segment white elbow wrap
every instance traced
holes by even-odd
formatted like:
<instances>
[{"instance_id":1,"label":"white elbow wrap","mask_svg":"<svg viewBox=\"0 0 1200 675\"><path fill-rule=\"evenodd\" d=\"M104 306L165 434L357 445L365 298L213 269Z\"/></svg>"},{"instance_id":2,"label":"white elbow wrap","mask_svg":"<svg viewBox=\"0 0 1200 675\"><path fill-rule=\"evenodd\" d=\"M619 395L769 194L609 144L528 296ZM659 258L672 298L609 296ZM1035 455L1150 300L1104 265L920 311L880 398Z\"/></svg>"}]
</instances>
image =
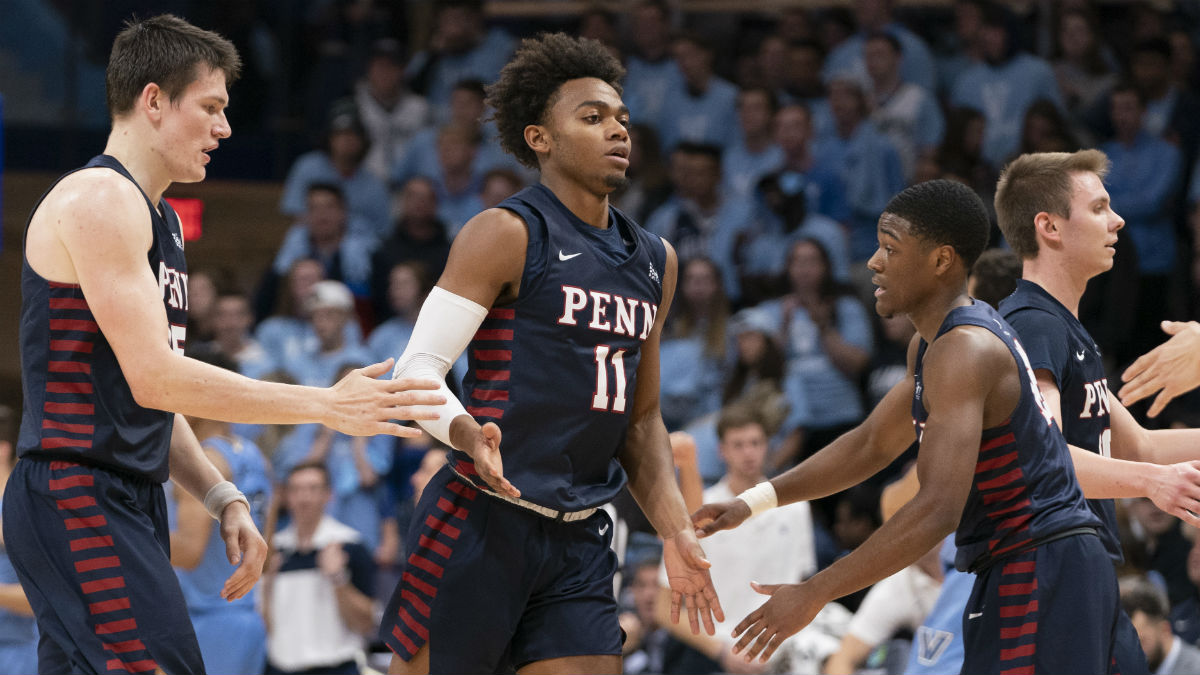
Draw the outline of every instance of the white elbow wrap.
<instances>
[{"instance_id":1,"label":"white elbow wrap","mask_svg":"<svg viewBox=\"0 0 1200 675\"><path fill-rule=\"evenodd\" d=\"M442 443L451 445L449 432L451 423L456 416L468 414L462 404L449 390L445 383L445 377L452 365L470 342L487 314L487 309L477 303L435 286L424 301L409 342L396 364L391 378L412 378L433 379L441 382L440 392L446 397L446 403L432 408L439 414L438 419L417 421L419 425Z\"/></svg>"},{"instance_id":2,"label":"white elbow wrap","mask_svg":"<svg viewBox=\"0 0 1200 675\"><path fill-rule=\"evenodd\" d=\"M236 501L244 502L249 510L250 505L244 494L231 481L221 481L210 488L204 497L203 504L210 516L219 521L226 506Z\"/></svg>"},{"instance_id":3,"label":"white elbow wrap","mask_svg":"<svg viewBox=\"0 0 1200 675\"><path fill-rule=\"evenodd\" d=\"M737 498L745 502L750 508L752 516L776 507L778 504L777 494L772 484L768 481L763 481L748 489L739 494Z\"/></svg>"}]
</instances>

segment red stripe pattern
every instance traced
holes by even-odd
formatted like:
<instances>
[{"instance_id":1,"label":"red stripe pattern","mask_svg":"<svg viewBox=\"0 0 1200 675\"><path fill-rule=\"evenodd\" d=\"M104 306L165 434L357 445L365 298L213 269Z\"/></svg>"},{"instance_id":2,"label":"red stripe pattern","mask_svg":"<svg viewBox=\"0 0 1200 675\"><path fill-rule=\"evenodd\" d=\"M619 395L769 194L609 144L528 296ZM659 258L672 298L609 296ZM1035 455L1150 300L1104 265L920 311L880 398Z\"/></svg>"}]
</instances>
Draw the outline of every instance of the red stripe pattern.
<instances>
[{"instance_id":1,"label":"red stripe pattern","mask_svg":"<svg viewBox=\"0 0 1200 675\"><path fill-rule=\"evenodd\" d=\"M410 554L397 591L400 599L398 608L394 614L385 618L385 641L394 652L407 662L429 639L429 620L433 611L431 605L435 599L447 564L453 556L455 546L461 533L460 525L468 516L479 491L455 475L442 490L436 501L437 506L426 518L418 536L418 546Z\"/></svg>"},{"instance_id":2,"label":"red stripe pattern","mask_svg":"<svg viewBox=\"0 0 1200 675\"><path fill-rule=\"evenodd\" d=\"M999 672L1015 675L1034 672L1034 663L1036 655L1039 614L1038 607L1037 550L1033 549L1016 555L1000 563L988 573L1000 575L997 580L998 596L998 642L1000 650Z\"/></svg>"},{"instance_id":3,"label":"red stripe pattern","mask_svg":"<svg viewBox=\"0 0 1200 675\"><path fill-rule=\"evenodd\" d=\"M515 329L516 309L493 308L488 313L473 339L468 351L470 367L466 382L471 383L467 388L468 399L465 406L468 413L482 422L491 421L499 422L504 416L510 400L510 388L512 351Z\"/></svg>"},{"instance_id":4,"label":"red stripe pattern","mask_svg":"<svg viewBox=\"0 0 1200 675\"><path fill-rule=\"evenodd\" d=\"M95 432L95 394L92 373L91 356L101 333L79 285L51 284L48 301L49 331L49 359L47 363L40 447L47 450L86 451L93 447Z\"/></svg>"},{"instance_id":5,"label":"red stripe pattern","mask_svg":"<svg viewBox=\"0 0 1200 675\"><path fill-rule=\"evenodd\" d=\"M981 442L974 474L974 488L986 510L987 518L993 530L987 542L990 555L997 556L1026 546L1032 541L1028 527L1033 515L1025 475L1017 459L1018 455L1014 435L1006 424L992 437Z\"/></svg>"},{"instance_id":6,"label":"red stripe pattern","mask_svg":"<svg viewBox=\"0 0 1200 675\"><path fill-rule=\"evenodd\" d=\"M97 503L95 479L84 466L65 461L52 461L49 466L52 477L48 480L48 488L68 534L70 557L87 609L92 630L112 656L105 664L108 673L138 673L155 671L159 666L138 638L138 624L131 605L120 557L115 547L108 521Z\"/></svg>"}]
</instances>

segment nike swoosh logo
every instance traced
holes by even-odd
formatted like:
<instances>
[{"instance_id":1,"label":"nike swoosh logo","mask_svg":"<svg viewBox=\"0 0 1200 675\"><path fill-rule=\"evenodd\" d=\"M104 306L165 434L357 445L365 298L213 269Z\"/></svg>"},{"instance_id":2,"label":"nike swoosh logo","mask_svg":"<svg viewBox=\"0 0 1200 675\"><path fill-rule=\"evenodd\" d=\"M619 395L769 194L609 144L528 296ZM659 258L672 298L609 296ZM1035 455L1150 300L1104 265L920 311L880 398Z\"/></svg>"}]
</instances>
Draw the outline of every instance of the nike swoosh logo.
<instances>
[{"instance_id":1,"label":"nike swoosh logo","mask_svg":"<svg viewBox=\"0 0 1200 675\"><path fill-rule=\"evenodd\" d=\"M604 535L608 530L609 529L609 525L608 524L604 524L604 525L600 527L599 532L600 535Z\"/></svg>"},{"instance_id":2,"label":"nike swoosh logo","mask_svg":"<svg viewBox=\"0 0 1200 675\"><path fill-rule=\"evenodd\" d=\"M982 616L982 613L969 613L968 616L968 620L970 620L978 618Z\"/></svg>"},{"instance_id":3,"label":"nike swoosh logo","mask_svg":"<svg viewBox=\"0 0 1200 675\"><path fill-rule=\"evenodd\" d=\"M1085 359L1086 353L1083 349L1081 351L1075 354L1077 360L1083 361Z\"/></svg>"},{"instance_id":4,"label":"nike swoosh logo","mask_svg":"<svg viewBox=\"0 0 1200 675\"><path fill-rule=\"evenodd\" d=\"M558 255L560 261L567 261L578 256L582 254L581 252L570 254L564 254L560 248Z\"/></svg>"}]
</instances>

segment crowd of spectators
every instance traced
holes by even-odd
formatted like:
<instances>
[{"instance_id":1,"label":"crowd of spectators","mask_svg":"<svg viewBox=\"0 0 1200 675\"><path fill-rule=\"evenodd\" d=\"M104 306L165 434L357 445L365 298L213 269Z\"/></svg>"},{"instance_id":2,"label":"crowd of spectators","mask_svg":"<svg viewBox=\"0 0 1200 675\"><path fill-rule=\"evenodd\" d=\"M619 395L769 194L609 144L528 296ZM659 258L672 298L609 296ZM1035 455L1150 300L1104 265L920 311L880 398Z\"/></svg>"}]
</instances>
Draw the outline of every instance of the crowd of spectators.
<instances>
[{"instance_id":1,"label":"crowd of spectators","mask_svg":"<svg viewBox=\"0 0 1200 675\"><path fill-rule=\"evenodd\" d=\"M334 0L308 3L306 44L315 45L301 63L281 63L252 16L234 12L252 84L287 71L305 84L302 108L321 141L292 162L278 209L294 220L256 288L235 288L218 269L192 274L189 344L225 353L245 374L325 387L345 369L400 355L425 296L444 267L453 236L469 218L538 179L500 149L484 103L487 89L526 31L558 27L602 41L625 62L624 98L633 119L629 182L611 202L672 243L681 257L678 291L662 340L662 411L669 430L688 433L680 472L698 474L707 499L722 499L793 465L856 424L903 374L911 324L875 316L865 262L874 251L876 218L892 195L914 182L945 177L968 183L990 205L997 174L1018 153L1099 147L1113 160L1106 185L1125 224L1116 267L1085 295L1081 318L1097 338L1111 373L1160 341L1159 320L1196 318L1200 261L1194 246L1199 196L1200 90L1200 14L1155 3L1042 2L1054 16L1019 16L1003 3L961 0L933 9L881 0L860 0L828 9L793 8L718 22L656 0L631 1L623 13L593 8L572 24L488 25L480 2L438 1L427 41L405 33L397 3ZM324 467L303 473L332 520L280 521L279 541L287 555L303 555L306 539L333 529L371 554L353 557L354 591L384 597L393 586L364 580L372 562L384 579L404 560L402 533L431 456L425 443L346 437L314 424L287 429L238 426L233 431L260 445L294 508L300 503L283 480L299 467ZM747 581L796 581L861 543L880 522L880 491L912 461L912 450L866 485L769 518L707 543L727 617L734 622L759 603ZM927 611L942 577L936 550L884 589L831 608L767 669L776 672L895 671L921 617L881 617L897 597L909 598L906 610ZM762 672L731 657L728 643L696 640L663 623L654 537L629 498L616 505L629 537L623 551L629 672ZM1166 594L1164 608L1144 599L1138 610L1171 651L1166 625L1188 645L1200 639L1200 548L1182 525L1143 499L1126 504L1127 569ZM984 256L985 278L1020 273L998 253ZM1195 424L1194 402L1175 403L1162 423ZM742 563L749 552L775 565L758 572Z\"/></svg>"}]
</instances>

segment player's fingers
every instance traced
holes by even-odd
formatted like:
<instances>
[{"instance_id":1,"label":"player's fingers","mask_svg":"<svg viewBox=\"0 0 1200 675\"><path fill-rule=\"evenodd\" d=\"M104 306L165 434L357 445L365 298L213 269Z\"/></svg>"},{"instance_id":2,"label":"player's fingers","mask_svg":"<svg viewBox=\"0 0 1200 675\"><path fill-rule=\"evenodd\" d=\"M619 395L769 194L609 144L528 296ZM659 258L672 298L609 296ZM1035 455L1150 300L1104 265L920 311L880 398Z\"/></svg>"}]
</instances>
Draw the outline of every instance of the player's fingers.
<instances>
[{"instance_id":1,"label":"player's fingers","mask_svg":"<svg viewBox=\"0 0 1200 675\"><path fill-rule=\"evenodd\" d=\"M773 635L760 657L761 662L766 663L771 657L777 649L782 641L780 635L778 634Z\"/></svg>"},{"instance_id":2,"label":"player's fingers","mask_svg":"<svg viewBox=\"0 0 1200 675\"><path fill-rule=\"evenodd\" d=\"M422 435L422 431L418 428L405 426L394 423L382 422L384 423L378 423L373 432L365 434L355 434L358 435L389 435L402 438L415 438Z\"/></svg>"},{"instance_id":3,"label":"player's fingers","mask_svg":"<svg viewBox=\"0 0 1200 675\"><path fill-rule=\"evenodd\" d=\"M440 406L446 402L445 395L438 391L418 390L392 391L387 393L383 400L383 405L396 407L413 406Z\"/></svg>"},{"instance_id":4,"label":"player's fingers","mask_svg":"<svg viewBox=\"0 0 1200 675\"><path fill-rule=\"evenodd\" d=\"M240 531L237 529L232 529L227 532L222 527L222 537L226 547L227 559L231 565L238 565L242 560L242 550L240 538Z\"/></svg>"},{"instance_id":5,"label":"player's fingers","mask_svg":"<svg viewBox=\"0 0 1200 675\"><path fill-rule=\"evenodd\" d=\"M1188 322L1182 322L1165 320L1160 323L1160 327L1163 332L1172 336L1178 333L1188 326Z\"/></svg>"},{"instance_id":6,"label":"player's fingers","mask_svg":"<svg viewBox=\"0 0 1200 675\"><path fill-rule=\"evenodd\" d=\"M715 628L711 608L708 604L706 598L701 594L696 594L695 597L699 612L706 634L711 635L715 635Z\"/></svg>"},{"instance_id":7,"label":"player's fingers","mask_svg":"<svg viewBox=\"0 0 1200 675\"><path fill-rule=\"evenodd\" d=\"M732 636L736 637L743 632L747 630L753 625L759 621L763 614L761 607L756 610L747 616L740 622L735 627L732 632Z\"/></svg>"},{"instance_id":8,"label":"player's fingers","mask_svg":"<svg viewBox=\"0 0 1200 675\"><path fill-rule=\"evenodd\" d=\"M753 661L760 655L774 635L774 631L768 628L761 633L750 647L746 650L745 657L747 661Z\"/></svg>"},{"instance_id":9,"label":"player's fingers","mask_svg":"<svg viewBox=\"0 0 1200 675\"><path fill-rule=\"evenodd\" d=\"M694 598L692 594L686 594L684 597L690 628L693 635L698 635L700 631L698 612Z\"/></svg>"},{"instance_id":10,"label":"player's fingers","mask_svg":"<svg viewBox=\"0 0 1200 675\"><path fill-rule=\"evenodd\" d=\"M1156 417L1176 395L1176 394L1165 387L1155 398L1150 408L1147 412L1149 417Z\"/></svg>"},{"instance_id":11,"label":"player's fingers","mask_svg":"<svg viewBox=\"0 0 1200 675\"><path fill-rule=\"evenodd\" d=\"M780 588L781 584L760 584L751 580L751 584L752 589L761 594L771 596Z\"/></svg>"},{"instance_id":12,"label":"player's fingers","mask_svg":"<svg viewBox=\"0 0 1200 675\"><path fill-rule=\"evenodd\" d=\"M706 585L702 591L708 601L709 606L718 622L724 622L725 618L724 612L718 596L709 578Z\"/></svg>"},{"instance_id":13,"label":"player's fingers","mask_svg":"<svg viewBox=\"0 0 1200 675\"><path fill-rule=\"evenodd\" d=\"M720 513L720 509L717 505L705 504L695 511L690 517L694 526L698 528L712 521Z\"/></svg>"},{"instance_id":14,"label":"player's fingers","mask_svg":"<svg viewBox=\"0 0 1200 675\"><path fill-rule=\"evenodd\" d=\"M357 369L357 372L367 377L374 379L390 371L395 360L389 357L387 360Z\"/></svg>"},{"instance_id":15,"label":"player's fingers","mask_svg":"<svg viewBox=\"0 0 1200 675\"><path fill-rule=\"evenodd\" d=\"M404 377L386 381L384 385L387 391L392 392L400 392L412 390L435 390L440 388L441 384L437 380L426 378L417 378Z\"/></svg>"},{"instance_id":16,"label":"player's fingers","mask_svg":"<svg viewBox=\"0 0 1200 675\"><path fill-rule=\"evenodd\" d=\"M670 619L672 624L678 624L680 612L681 593L672 590L670 605Z\"/></svg>"},{"instance_id":17,"label":"player's fingers","mask_svg":"<svg viewBox=\"0 0 1200 675\"><path fill-rule=\"evenodd\" d=\"M764 630L765 624L756 621L748 627L734 645L732 649L733 653L744 653L750 645L753 640Z\"/></svg>"},{"instance_id":18,"label":"player's fingers","mask_svg":"<svg viewBox=\"0 0 1200 675\"><path fill-rule=\"evenodd\" d=\"M388 420L402 420L406 421L427 420L432 420L439 419L440 415L438 411L431 407L418 407L397 406L393 407L386 407L379 409L380 416Z\"/></svg>"}]
</instances>

